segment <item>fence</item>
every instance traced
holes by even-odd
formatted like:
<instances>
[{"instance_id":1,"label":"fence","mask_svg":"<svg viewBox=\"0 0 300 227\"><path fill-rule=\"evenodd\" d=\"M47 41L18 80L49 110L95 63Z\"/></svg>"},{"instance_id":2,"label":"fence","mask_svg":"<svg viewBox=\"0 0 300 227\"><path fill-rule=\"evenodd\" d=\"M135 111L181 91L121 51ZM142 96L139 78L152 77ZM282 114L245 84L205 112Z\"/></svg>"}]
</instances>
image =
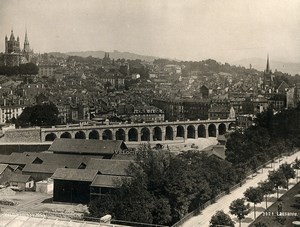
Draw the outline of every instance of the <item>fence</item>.
<instances>
[{"instance_id":1,"label":"fence","mask_svg":"<svg viewBox=\"0 0 300 227\"><path fill-rule=\"evenodd\" d=\"M278 159L280 162L283 155L284 156L289 156L294 154L297 152L297 148L293 148L291 152L287 152L282 154L282 156L280 156L275 157L273 160L270 160L263 164L257 167L256 171L252 170L247 172L246 174L246 178L239 183L233 186L226 191L219 194L196 209L191 212L187 214L181 219L179 221L172 225L172 227L177 227L181 226L181 225L192 217L196 215L200 214L200 212L213 203L217 202L216 201L224 196L229 193L240 187L245 183L246 183L246 179L252 178L259 170L263 170L263 168L265 168L276 160Z\"/></svg>"}]
</instances>

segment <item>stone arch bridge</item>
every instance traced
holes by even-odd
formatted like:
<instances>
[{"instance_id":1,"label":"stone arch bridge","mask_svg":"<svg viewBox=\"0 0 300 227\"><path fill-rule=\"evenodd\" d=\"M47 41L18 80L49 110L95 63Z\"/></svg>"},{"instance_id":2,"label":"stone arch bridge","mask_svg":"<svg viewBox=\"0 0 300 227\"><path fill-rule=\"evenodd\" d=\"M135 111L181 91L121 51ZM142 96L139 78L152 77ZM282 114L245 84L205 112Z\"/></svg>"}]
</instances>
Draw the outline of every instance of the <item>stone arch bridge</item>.
<instances>
[{"instance_id":1,"label":"stone arch bridge","mask_svg":"<svg viewBox=\"0 0 300 227\"><path fill-rule=\"evenodd\" d=\"M220 119L216 120L208 120L186 121L165 122L145 123L137 123L123 124L113 123L98 125L100 124L88 125L74 125L54 126L51 128L41 128L41 142L52 141L56 138L94 139L103 140L122 140L126 142L161 141L193 138L196 139L202 137L204 138L209 137L216 137L225 133L235 126L235 119Z\"/></svg>"}]
</instances>

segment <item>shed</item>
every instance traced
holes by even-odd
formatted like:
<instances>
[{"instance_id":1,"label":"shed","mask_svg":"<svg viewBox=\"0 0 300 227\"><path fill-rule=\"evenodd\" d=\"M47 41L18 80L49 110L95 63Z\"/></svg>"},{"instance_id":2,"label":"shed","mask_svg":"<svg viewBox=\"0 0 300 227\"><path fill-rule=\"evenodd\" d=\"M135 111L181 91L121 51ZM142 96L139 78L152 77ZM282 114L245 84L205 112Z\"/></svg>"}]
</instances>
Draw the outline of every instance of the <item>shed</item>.
<instances>
[{"instance_id":1,"label":"shed","mask_svg":"<svg viewBox=\"0 0 300 227\"><path fill-rule=\"evenodd\" d=\"M30 175L20 174L13 174L9 180L9 182L10 186L14 186L19 188L23 190L32 190L34 187L34 183L33 179Z\"/></svg>"},{"instance_id":2,"label":"shed","mask_svg":"<svg viewBox=\"0 0 300 227\"><path fill-rule=\"evenodd\" d=\"M102 155L106 157L104 158L110 158L115 154L119 153L124 150L128 148L127 147L123 141L119 140L84 140L72 139L56 138L48 150L54 152L52 153L69 154L94 155Z\"/></svg>"},{"instance_id":3,"label":"shed","mask_svg":"<svg viewBox=\"0 0 300 227\"><path fill-rule=\"evenodd\" d=\"M97 174L99 170L87 169L74 169L58 168L55 172L51 178L52 178L54 182L53 197L53 201L59 202L76 203L82 203L87 204L90 200L90 186Z\"/></svg>"},{"instance_id":4,"label":"shed","mask_svg":"<svg viewBox=\"0 0 300 227\"><path fill-rule=\"evenodd\" d=\"M57 168L65 168L65 166L63 165L55 165L37 164L28 164L23 168L22 173L27 175L31 175L34 180L34 181L38 181L45 180L49 178L53 175Z\"/></svg>"},{"instance_id":5,"label":"shed","mask_svg":"<svg viewBox=\"0 0 300 227\"><path fill-rule=\"evenodd\" d=\"M49 180L44 180L36 182L36 192L38 192L46 194L52 194L53 192L53 180L51 179L47 179Z\"/></svg>"}]
</instances>

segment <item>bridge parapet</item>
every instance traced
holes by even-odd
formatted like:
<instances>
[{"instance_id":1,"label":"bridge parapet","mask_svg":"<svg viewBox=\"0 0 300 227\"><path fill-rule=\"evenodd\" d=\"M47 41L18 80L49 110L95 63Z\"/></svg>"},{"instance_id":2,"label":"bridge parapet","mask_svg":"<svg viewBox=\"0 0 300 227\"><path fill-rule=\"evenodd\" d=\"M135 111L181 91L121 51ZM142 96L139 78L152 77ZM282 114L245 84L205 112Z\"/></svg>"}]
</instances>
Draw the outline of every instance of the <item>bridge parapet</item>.
<instances>
[{"instance_id":1,"label":"bridge parapet","mask_svg":"<svg viewBox=\"0 0 300 227\"><path fill-rule=\"evenodd\" d=\"M98 125L100 124L84 125L86 124L78 125L62 125L52 126L52 128L41 128L41 132L49 132L68 131L85 130L102 129L106 129L127 128L131 128L135 127L139 128L148 127L165 126L184 125L186 126L191 125L198 125L203 124L208 125L206 124L235 123L237 119L220 119L212 120L208 119L210 120L204 120L188 121L190 120L182 121L171 121L173 122L168 121L162 122L140 123L115 123L111 122L110 124L104 124Z\"/></svg>"}]
</instances>

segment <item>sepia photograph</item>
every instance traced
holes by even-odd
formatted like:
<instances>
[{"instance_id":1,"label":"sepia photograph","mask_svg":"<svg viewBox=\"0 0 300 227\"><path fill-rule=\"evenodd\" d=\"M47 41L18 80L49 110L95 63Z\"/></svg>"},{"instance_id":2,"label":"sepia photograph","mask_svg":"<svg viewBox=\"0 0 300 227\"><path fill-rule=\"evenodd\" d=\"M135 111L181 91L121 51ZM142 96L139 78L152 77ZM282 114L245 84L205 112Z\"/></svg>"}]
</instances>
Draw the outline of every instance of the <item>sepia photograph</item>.
<instances>
[{"instance_id":1,"label":"sepia photograph","mask_svg":"<svg viewBox=\"0 0 300 227\"><path fill-rule=\"evenodd\" d=\"M7 227L60 227L261 227L300 227L300 108L300 0L64 0L0 0L0 226Z\"/></svg>"}]
</instances>

